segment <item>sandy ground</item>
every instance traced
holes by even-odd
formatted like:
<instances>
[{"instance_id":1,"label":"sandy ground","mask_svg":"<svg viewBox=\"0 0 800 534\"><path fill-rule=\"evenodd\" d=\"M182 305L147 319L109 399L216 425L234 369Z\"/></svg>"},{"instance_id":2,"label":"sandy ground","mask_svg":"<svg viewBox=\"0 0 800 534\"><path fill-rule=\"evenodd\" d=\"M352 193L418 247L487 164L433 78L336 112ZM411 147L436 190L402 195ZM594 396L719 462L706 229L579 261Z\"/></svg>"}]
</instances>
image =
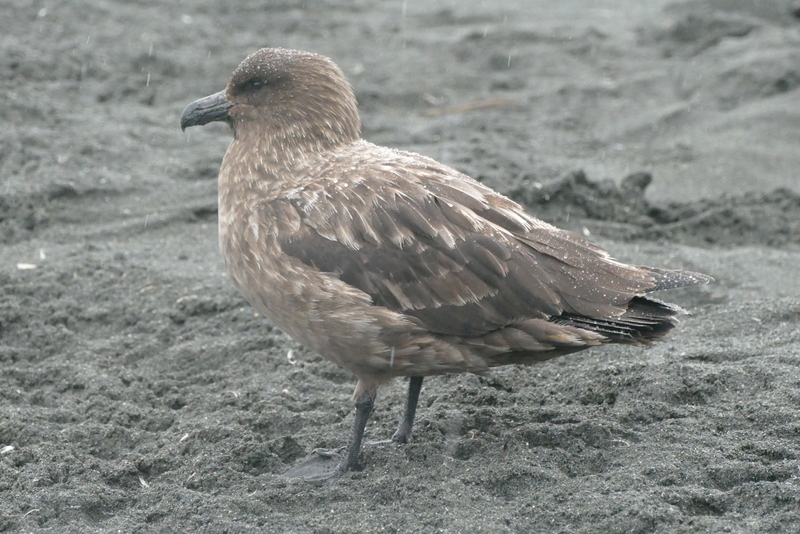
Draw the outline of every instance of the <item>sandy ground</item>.
<instances>
[{"instance_id":1,"label":"sandy ground","mask_svg":"<svg viewBox=\"0 0 800 534\"><path fill-rule=\"evenodd\" d=\"M0 471L0 532L795 532L800 530L800 194L800 18L792 1L701 0L685 3L640 0L327 2L137 2L8 0L0 6ZM283 479L279 475L314 448L342 445L351 424L352 376L303 349L256 314L230 287L216 251L216 173L230 135L222 124L181 133L178 118L186 103L221 89L238 61L261 46L301 48L332 56L350 77L361 105L366 139L436 157L512 196L541 217L589 235L623 261L708 272L718 282L669 296L693 311L667 341L646 350L609 346L527 368L505 367L487 378L463 375L426 379L413 443L405 447L367 446L360 470L325 488ZM382 389L368 431L370 439L387 438L401 413L405 384L401 381Z\"/></svg>"}]
</instances>

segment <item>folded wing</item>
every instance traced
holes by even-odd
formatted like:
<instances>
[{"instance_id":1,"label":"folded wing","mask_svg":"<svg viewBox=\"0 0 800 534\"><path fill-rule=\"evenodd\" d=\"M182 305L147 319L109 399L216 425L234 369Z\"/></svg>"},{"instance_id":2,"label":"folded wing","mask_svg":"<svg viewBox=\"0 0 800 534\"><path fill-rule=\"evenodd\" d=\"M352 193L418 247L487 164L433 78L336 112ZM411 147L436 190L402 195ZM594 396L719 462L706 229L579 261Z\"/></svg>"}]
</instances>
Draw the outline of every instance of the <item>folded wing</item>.
<instances>
[{"instance_id":1,"label":"folded wing","mask_svg":"<svg viewBox=\"0 0 800 534\"><path fill-rule=\"evenodd\" d=\"M660 336L674 325L670 318L684 310L643 296L647 292L708 282L709 278L698 274L625 265L610 258L606 252L573 233L560 230L525 214L517 204L449 168L421 156L388 151L381 165L366 163L344 175L326 168L318 178L293 191L290 196L264 206L266 216L292 218L294 231L283 233L282 251L311 267L326 272L370 295L374 303L418 319L431 333L462 338L478 338L520 330L531 336L556 336L545 324L592 331L610 340L635 342Z\"/></svg>"}]
</instances>

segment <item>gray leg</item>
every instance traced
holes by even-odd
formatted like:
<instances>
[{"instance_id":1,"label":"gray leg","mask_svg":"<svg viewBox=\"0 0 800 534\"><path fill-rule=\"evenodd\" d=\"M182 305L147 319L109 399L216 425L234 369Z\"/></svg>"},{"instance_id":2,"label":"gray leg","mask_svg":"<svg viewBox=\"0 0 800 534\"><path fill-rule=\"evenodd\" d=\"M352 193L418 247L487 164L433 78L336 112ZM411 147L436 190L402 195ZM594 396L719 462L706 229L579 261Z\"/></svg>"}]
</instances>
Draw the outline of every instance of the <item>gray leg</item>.
<instances>
[{"instance_id":1,"label":"gray leg","mask_svg":"<svg viewBox=\"0 0 800 534\"><path fill-rule=\"evenodd\" d=\"M354 423L349 440L348 444L346 457L341 460L334 471L341 475L357 466L358 458L360 452L363 436L368 419L373 409L374 399L368 392L364 392L355 402L356 414Z\"/></svg>"},{"instance_id":2,"label":"gray leg","mask_svg":"<svg viewBox=\"0 0 800 534\"><path fill-rule=\"evenodd\" d=\"M340 459L334 468L333 463L341 454L337 451L314 450L312 456L289 470L283 476L290 478L301 478L311 482L320 482L335 479L357 466L358 458L365 428L373 407L374 398L366 391L355 402L356 411L355 420L351 431L345 456Z\"/></svg>"},{"instance_id":3,"label":"gray leg","mask_svg":"<svg viewBox=\"0 0 800 534\"><path fill-rule=\"evenodd\" d=\"M408 394L405 406L404 415L399 425L397 430L392 437L392 441L399 443L408 443L411 438L412 428L419 397L423 380L422 376L411 376L409 380Z\"/></svg>"}]
</instances>

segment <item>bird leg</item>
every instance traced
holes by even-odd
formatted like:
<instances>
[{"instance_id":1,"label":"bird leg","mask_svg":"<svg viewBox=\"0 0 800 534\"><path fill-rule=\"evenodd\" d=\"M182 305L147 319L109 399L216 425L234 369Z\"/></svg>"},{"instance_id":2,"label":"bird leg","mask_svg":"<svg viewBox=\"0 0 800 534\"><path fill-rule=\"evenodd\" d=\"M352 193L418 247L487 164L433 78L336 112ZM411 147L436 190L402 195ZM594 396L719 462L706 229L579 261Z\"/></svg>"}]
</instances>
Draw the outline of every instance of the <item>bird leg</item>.
<instances>
[{"instance_id":1,"label":"bird leg","mask_svg":"<svg viewBox=\"0 0 800 534\"><path fill-rule=\"evenodd\" d=\"M356 413L345 454L333 468L332 463L341 456L338 451L314 450L313 456L286 472L283 476L290 478L302 478L308 481L317 482L338 478L348 471L356 467L366 425L374 405L375 396L368 391L364 391L355 402ZM419 397L423 380L422 376L411 376L409 380L408 392L403 417L390 441L397 443L408 443L411 438L412 429Z\"/></svg>"},{"instance_id":2,"label":"bird leg","mask_svg":"<svg viewBox=\"0 0 800 534\"><path fill-rule=\"evenodd\" d=\"M408 393L405 406L403 418L400 422L397 430L391 438L395 443L408 443L411 438L412 428L414 420L419 397L423 380L423 376L413 376L409 378Z\"/></svg>"},{"instance_id":3,"label":"bird leg","mask_svg":"<svg viewBox=\"0 0 800 534\"><path fill-rule=\"evenodd\" d=\"M354 422L347 445L345 456L339 460L335 467L331 468L331 463L340 456L338 452L317 450L313 451L314 456L287 471L283 476L289 478L302 478L311 482L321 482L326 480L335 479L357 466L358 458L366 425L373 408L375 396L366 391L359 396L355 402L356 413Z\"/></svg>"},{"instance_id":4,"label":"bird leg","mask_svg":"<svg viewBox=\"0 0 800 534\"><path fill-rule=\"evenodd\" d=\"M357 466L358 457L360 452L363 436L368 419L372 411L374 403L374 396L367 391L359 396L355 403L356 411L355 419L348 443L346 455L335 468L336 476L340 476L349 470Z\"/></svg>"}]
</instances>

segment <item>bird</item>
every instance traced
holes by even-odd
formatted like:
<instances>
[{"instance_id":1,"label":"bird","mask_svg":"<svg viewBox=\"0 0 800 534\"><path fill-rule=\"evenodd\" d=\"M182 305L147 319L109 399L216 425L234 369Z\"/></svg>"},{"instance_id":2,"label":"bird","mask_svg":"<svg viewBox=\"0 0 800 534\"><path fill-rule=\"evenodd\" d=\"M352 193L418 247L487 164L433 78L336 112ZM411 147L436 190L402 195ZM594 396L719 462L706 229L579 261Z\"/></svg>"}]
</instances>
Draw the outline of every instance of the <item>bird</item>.
<instances>
[{"instance_id":1,"label":"bird","mask_svg":"<svg viewBox=\"0 0 800 534\"><path fill-rule=\"evenodd\" d=\"M234 136L222 160L218 181L219 247L233 285L252 306L301 344L352 373L357 380L354 392L355 417L346 447L339 453L318 454L284 475L314 481L333 480L356 467L366 426L380 386L397 377L409 377L403 416L391 442L409 443L423 377L454 373L487 374L492 367L514 364L531 364L609 343L646 345L663 337L687 310L652 297L651 292L709 283L713 278L700 273L624 264L582 236L555 227L527 213L519 204L449 166L418 154L372 144L361 138L361 122L353 89L333 60L315 53L279 48L263 48L245 58L233 73L225 89L187 105L180 118L181 129L217 121L229 124Z\"/></svg>"}]
</instances>

